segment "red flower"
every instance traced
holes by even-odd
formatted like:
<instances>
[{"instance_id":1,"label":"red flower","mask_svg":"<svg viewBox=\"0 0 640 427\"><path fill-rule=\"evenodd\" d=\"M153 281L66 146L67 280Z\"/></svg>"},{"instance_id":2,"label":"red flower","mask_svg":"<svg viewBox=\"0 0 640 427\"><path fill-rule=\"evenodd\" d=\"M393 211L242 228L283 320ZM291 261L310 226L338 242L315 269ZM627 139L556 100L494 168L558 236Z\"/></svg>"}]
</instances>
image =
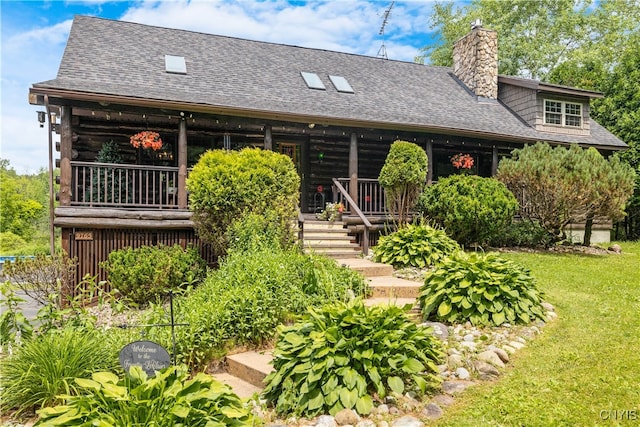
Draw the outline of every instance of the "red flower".
<instances>
[{"instance_id":1,"label":"red flower","mask_svg":"<svg viewBox=\"0 0 640 427\"><path fill-rule=\"evenodd\" d=\"M474 161L471 155L459 153L455 155L451 158L451 162L453 166L457 169L470 169L474 166Z\"/></svg>"},{"instance_id":2,"label":"red flower","mask_svg":"<svg viewBox=\"0 0 640 427\"><path fill-rule=\"evenodd\" d=\"M141 147L144 149L148 149L150 148L155 151L162 149L163 143L158 132L146 131L142 131L130 137L130 142L133 147L137 148Z\"/></svg>"}]
</instances>

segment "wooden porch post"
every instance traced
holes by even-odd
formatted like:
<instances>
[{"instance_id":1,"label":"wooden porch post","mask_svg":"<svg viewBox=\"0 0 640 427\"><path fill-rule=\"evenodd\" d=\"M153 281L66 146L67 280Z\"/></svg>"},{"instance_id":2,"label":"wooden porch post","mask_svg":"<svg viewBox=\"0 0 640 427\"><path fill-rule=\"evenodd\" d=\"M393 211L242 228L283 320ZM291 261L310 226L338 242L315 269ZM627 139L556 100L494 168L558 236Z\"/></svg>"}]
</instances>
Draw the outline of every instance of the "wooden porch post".
<instances>
[{"instance_id":1,"label":"wooden porch post","mask_svg":"<svg viewBox=\"0 0 640 427\"><path fill-rule=\"evenodd\" d=\"M357 134L352 131L350 140L349 159L349 176L350 180L349 189L349 194L355 203L359 203L358 196L358 143Z\"/></svg>"},{"instance_id":2,"label":"wooden porch post","mask_svg":"<svg viewBox=\"0 0 640 427\"><path fill-rule=\"evenodd\" d=\"M492 159L491 176L495 176L497 174L498 162L498 150L496 146L493 146L492 151Z\"/></svg>"},{"instance_id":3,"label":"wooden porch post","mask_svg":"<svg viewBox=\"0 0 640 427\"><path fill-rule=\"evenodd\" d=\"M273 149L272 130L271 126L267 125L266 125L264 129L264 149L272 151Z\"/></svg>"},{"instance_id":4,"label":"wooden porch post","mask_svg":"<svg viewBox=\"0 0 640 427\"><path fill-rule=\"evenodd\" d=\"M426 151L428 163L427 168L427 183L428 185L432 184L433 178L433 172L434 168L433 159L433 143L432 139L428 139L426 142Z\"/></svg>"},{"instance_id":5,"label":"wooden porch post","mask_svg":"<svg viewBox=\"0 0 640 427\"><path fill-rule=\"evenodd\" d=\"M186 122L184 118L182 118L179 123L178 144L178 208L183 209L187 209L188 205L187 198L186 184L187 170L187 135Z\"/></svg>"},{"instance_id":6,"label":"wooden porch post","mask_svg":"<svg viewBox=\"0 0 640 427\"><path fill-rule=\"evenodd\" d=\"M59 198L60 206L70 206L72 196L71 191L72 169L71 171L72 149L72 141L71 120L72 112L71 107L65 106L60 107L61 113L60 144L60 153L61 157L60 164L60 187Z\"/></svg>"}]
</instances>

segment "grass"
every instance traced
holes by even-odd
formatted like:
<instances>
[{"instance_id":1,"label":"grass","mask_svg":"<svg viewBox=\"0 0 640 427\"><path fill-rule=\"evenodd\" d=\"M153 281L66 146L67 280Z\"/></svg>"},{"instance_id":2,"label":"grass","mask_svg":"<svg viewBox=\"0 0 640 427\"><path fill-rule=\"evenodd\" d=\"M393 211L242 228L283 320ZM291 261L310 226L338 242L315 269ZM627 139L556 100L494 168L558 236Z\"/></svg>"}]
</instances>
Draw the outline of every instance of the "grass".
<instances>
[{"instance_id":1,"label":"grass","mask_svg":"<svg viewBox=\"0 0 640 427\"><path fill-rule=\"evenodd\" d=\"M559 318L544 327L543 333L516 354L501 379L470 388L444 414L435 424L439 426L559 426L634 425L640 421L640 243L622 243L623 255L595 255L510 253L503 256L530 268L540 287L547 295L546 300L555 305Z\"/></svg>"}]
</instances>

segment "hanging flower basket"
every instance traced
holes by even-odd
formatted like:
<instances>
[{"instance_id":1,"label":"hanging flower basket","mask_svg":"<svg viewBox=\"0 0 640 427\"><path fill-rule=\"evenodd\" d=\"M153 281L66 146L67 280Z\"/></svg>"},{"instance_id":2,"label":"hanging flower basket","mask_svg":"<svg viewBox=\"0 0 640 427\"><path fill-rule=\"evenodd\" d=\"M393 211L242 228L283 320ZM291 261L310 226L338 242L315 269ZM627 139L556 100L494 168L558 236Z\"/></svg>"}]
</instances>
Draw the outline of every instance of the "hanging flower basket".
<instances>
[{"instance_id":1,"label":"hanging flower basket","mask_svg":"<svg viewBox=\"0 0 640 427\"><path fill-rule=\"evenodd\" d=\"M451 158L451 162L454 167L459 170L464 169L468 170L472 168L474 164L474 160L471 155L467 154L460 153L455 155Z\"/></svg>"},{"instance_id":2,"label":"hanging flower basket","mask_svg":"<svg viewBox=\"0 0 640 427\"><path fill-rule=\"evenodd\" d=\"M130 142L132 146L136 148L151 149L155 151L161 150L163 143L160 137L159 133L151 131L142 131L130 137Z\"/></svg>"}]
</instances>

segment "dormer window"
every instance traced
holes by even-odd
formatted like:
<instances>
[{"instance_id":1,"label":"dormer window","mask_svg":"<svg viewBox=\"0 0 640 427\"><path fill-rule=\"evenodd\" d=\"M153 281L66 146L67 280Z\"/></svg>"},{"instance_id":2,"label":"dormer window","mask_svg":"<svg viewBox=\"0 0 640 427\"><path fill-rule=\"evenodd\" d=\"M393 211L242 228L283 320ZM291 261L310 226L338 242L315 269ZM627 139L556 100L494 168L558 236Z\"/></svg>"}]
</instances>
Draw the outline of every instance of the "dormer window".
<instances>
[{"instance_id":1,"label":"dormer window","mask_svg":"<svg viewBox=\"0 0 640 427\"><path fill-rule=\"evenodd\" d=\"M547 124L581 128L582 124L582 104L555 100L550 100L546 99L544 102L544 123Z\"/></svg>"}]
</instances>

